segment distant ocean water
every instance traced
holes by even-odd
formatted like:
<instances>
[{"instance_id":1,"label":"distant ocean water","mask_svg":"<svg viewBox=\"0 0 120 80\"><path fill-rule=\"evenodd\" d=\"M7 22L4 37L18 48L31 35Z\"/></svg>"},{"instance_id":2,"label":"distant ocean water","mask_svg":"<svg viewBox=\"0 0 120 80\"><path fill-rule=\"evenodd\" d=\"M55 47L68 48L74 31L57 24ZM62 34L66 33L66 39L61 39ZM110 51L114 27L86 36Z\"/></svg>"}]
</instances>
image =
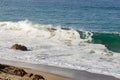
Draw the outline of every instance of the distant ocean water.
<instances>
[{"instance_id":1,"label":"distant ocean water","mask_svg":"<svg viewBox=\"0 0 120 80\"><path fill-rule=\"evenodd\" d=\"M62 67L70 68L79 70L80 69L86 70L92 72L110 75L120 78L120 68L119 70L120 64L120 28L120 0L1 0L0 3L0 58L2 58L10 60L14 60L33 63L38 64L43 64ZM16 43L26 45L30 51L24 51L26 52L10 50L10 46Z\"/></svg>"},{"instance_id":2,"label":"distant ocean water","mask_svg":"<svg viewBox=\"0 0 120 80\"><path fill-rule=\"evenodd\" d=\"M118 0L59 0L61 1L57 0L2 0L0 3L0 21L16 21L27 20L25 19L32 21L33 23L46 24L51 24L56 26L59 25L62 27L69 28L71 28L79 30L85 30L93 32L95 32L93 36L94 43L98 43L103 44L111 50L116 52L120 52L120 1Z\"/></svg>"}]
</instances>

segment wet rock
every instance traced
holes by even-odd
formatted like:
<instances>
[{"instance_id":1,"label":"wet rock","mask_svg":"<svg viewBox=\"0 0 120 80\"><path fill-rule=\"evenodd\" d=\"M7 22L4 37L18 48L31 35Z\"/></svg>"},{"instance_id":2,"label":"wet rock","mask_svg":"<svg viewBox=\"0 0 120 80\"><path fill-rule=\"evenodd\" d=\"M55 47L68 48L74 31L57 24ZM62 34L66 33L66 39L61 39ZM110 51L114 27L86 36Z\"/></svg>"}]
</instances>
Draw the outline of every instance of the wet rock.
<instances>
[{"instance_id":1,"label":"wet rock","mask_svg":"<svg viewBox=\"0 0 120 80\"><path fill-rule=\"evenodd\" d=\"M22 69L15 69L14 72L14 74L22 77L23 76L26 74L28 74Z\"/></svg>"},{"instance_id":2,"label":"wet rock","mask_svg":"<svg viewBox=\"0 0 120 80\"><path fill-rule=\"evenodd\" d=\"M0 70L5 68L9 66L0 64Z\"/></svg>"},{"instance_id":3,"label":"wet rock","mask_svg":"<svg viewBox=\"0 0 120 80\"><path fill-rule=\"evenodd\" d=\"M45 78L43 76L39 75L33 75L32 78L32 80L45 80Z\"/></svg>"},{"instance_id":4,"label":"wet rock","mask_svg":"<svg viewBox=\"0 0 120 80\"><path fill-rule=\"evenodd\" d=\"M29 73L25 75L30 78L31 77L34 75L32 73Z\"/></svg>"},{"instance_id":5,"label":"wet rock","mask_svg":"<svg viewBox=\"0 0 120 80\"><path fill-rule=\"evenodd\" d=\"M18 50L27 51L28 50L27 47L19 44L15 44L10 48L13 49Z\"/></svg>"},{"instance_id":6,"label":"wet rock","mask_svg":"<svg viewBox=\"0 0 120 80\"><path fill-rule=\"evenodd\" d=\"M17 67L6 65L4 65L0 64L0 72L1 76L0 74L0 80L46 80L42 75L40 75L32 73L28 73L23 69ZM4 75L5 73L6 77L2 76L3 75ZM9 74L9 78L8 76ZM13 78L13 76L14 76L14 77ZM14 79L14 78L15 78L16 79ZM20 79L18 79L18 78L19 78Z\"/></svg>"},{"instance_id":7,"label":"wet rock","mask_svg":"<svg viewBox=\"0 0 120 80\"><path fill-rule=\"evenodd\" d=\"M23 69L16 68L14 67L7 67L2 70L2 71L9 74L20 76L22 77L27 74Z\"/></svg>"}]
</instances>

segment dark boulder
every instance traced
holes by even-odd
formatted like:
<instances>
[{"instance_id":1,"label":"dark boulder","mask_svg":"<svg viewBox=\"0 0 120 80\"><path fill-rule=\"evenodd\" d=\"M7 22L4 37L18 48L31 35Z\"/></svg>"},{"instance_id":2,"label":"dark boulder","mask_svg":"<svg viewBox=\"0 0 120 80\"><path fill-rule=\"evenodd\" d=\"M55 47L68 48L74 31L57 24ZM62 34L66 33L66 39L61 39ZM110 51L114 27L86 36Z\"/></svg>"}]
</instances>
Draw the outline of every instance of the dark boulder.
<instances>
[{"instance_id":1,"label":"dark boulder","mask_svg":"<svg viewBox=\"0 0 120 80\"><path fill-rule=\"evenodd\" d=\"M22 69L15 69L14 72L14 74L22 77L23 76L26 74L28 74Z\"/></svg>"},{"instance_id":2,"label":"dark boulder","mask_svg":"<svg viewBox=\"0 0 120 80\"><path fill-rule=\"evenodd\" d=\"M29 73L25 75L30 78L31 77L33 76L33 73Z\"/></svg>"},{"instance_id":3,"label":"dark boulder","mask_svg":"<svg viewBox=\"0 0 120 80\"><path fill-rule=\"evenodd\" d=\"M39 75L33 75L32 80L45 80L45 78L43 76Z\"/></svg>"},{"instance_id":4,"label":"dark boulder","mask_svg":"<svg viewBox=\"0 0 120 80\"><path fill-rule=\"evenodd\" d=\"M18 50L27 51L28 50L27 47L19 44L15 44L10 48L13 49Z\"/></svg>"},{"instance_id":5,"label":"dark boulder","mask_svg":"<svg viewBox=\"0 0 120 80\"><path fill-rule=\"evenodd\" d=\"M22 77L27 74L23 69L17 68L10 66L5 66L5 68L0 70L3 71L5 73L7 73L13 75L21 76Z\"/></svg>"},{"instance_id":6,"label":"dark boulder","mask_svg":"<svg viewBox=\"0 0 120 80\"><path fill-rule=\"evenodd\" d=\"M5 68L9 66L0 64L0 70Z\"/></svg>"}]
</instances>

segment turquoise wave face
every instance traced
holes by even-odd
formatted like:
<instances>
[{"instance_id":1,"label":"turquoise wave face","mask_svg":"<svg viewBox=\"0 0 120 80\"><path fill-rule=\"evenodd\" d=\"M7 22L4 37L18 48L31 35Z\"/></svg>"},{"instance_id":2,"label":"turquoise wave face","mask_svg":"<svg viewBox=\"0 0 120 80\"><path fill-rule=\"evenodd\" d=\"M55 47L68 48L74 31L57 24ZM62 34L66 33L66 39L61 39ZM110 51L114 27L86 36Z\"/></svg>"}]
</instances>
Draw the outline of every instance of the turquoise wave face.
<instances>
[{"instance_id":1,"label":"turquoise wave face","mask_svg":"<svg viewBox=\"0 0 120 80\"><path fill-rule=\"evenodd\" d=\"M85 39L89 37L92 37L92 41L89 41L89 43L99 44L103 44L104 45L110 50L114 52L116 52L120 53L120 34L118 33L106 33L92 32L87 32L87 34L84 33L87 31L81 31L77 30L79 33L80 34L80 38Z\"/></svg>"},{"instance_id":2,"label":"turquoise wave face","mask_svg":"<svg viewBox=\"0 0 120 80\"><path fill-rule=\"evenodd\" d=\"M116 52L120 52L120 34L108 33L93 33L92 39L94 40L92 41L93 43L102 44L106 46L109 50Z\"/></svg>"}]
</instances>

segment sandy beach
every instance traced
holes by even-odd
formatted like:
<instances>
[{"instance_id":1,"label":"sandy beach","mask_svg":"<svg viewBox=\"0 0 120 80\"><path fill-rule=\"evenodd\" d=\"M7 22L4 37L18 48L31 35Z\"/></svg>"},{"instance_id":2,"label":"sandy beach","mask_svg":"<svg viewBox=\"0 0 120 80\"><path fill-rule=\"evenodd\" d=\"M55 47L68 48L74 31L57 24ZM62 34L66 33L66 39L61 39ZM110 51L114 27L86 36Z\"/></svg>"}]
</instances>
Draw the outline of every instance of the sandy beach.
<instances>
[{"instance_id":1,"label":"sandy beach","mask_svg":"<svg viewBox=\"0 0 120 80\"><path fill-rule=\"evenodd\" d=\"M10 80L30 80L34 80L33 78L35 74L36 75L41 76L44 78L42 79L39 80L42 80L46 79L44 80L120 80L120 79L116 78L115 77L101 74L91 73L86 71L80 70L76 70L64 68L55 67L51 66L36 64L27 63L14 61L0 59L1 69L0 70L1 74L0 75L0 79L3 80L5 80L2 78L10 78ZM12 69L10 71L13 70L17 69L17 70L21 69L25 71L25 75L21 77L21 76L17 74L17 75L10 72L9 71L8 68L7 69L7 72L3 70L6 70L6 68L1 67L2 65L3 66L7 64L7 68L8 67L12 67ZM32 76L29 75L32 74ZM36 79L34 79L37 80L40 79ZM10 66L11 65L13 66Z\"/></svg>"},{"instance_id":2,"label":"sandy beach","mask_svg":"<svg viewBox=\"0 0 120 80\"><path fill-rule=\"evenodd\" d=\"M0 64L0 80L70 80L70 79L56 75L51 74L47 73L34 70L26 68L21 67L21 68L8 65Z\"/></svg>"}]
</instances>

